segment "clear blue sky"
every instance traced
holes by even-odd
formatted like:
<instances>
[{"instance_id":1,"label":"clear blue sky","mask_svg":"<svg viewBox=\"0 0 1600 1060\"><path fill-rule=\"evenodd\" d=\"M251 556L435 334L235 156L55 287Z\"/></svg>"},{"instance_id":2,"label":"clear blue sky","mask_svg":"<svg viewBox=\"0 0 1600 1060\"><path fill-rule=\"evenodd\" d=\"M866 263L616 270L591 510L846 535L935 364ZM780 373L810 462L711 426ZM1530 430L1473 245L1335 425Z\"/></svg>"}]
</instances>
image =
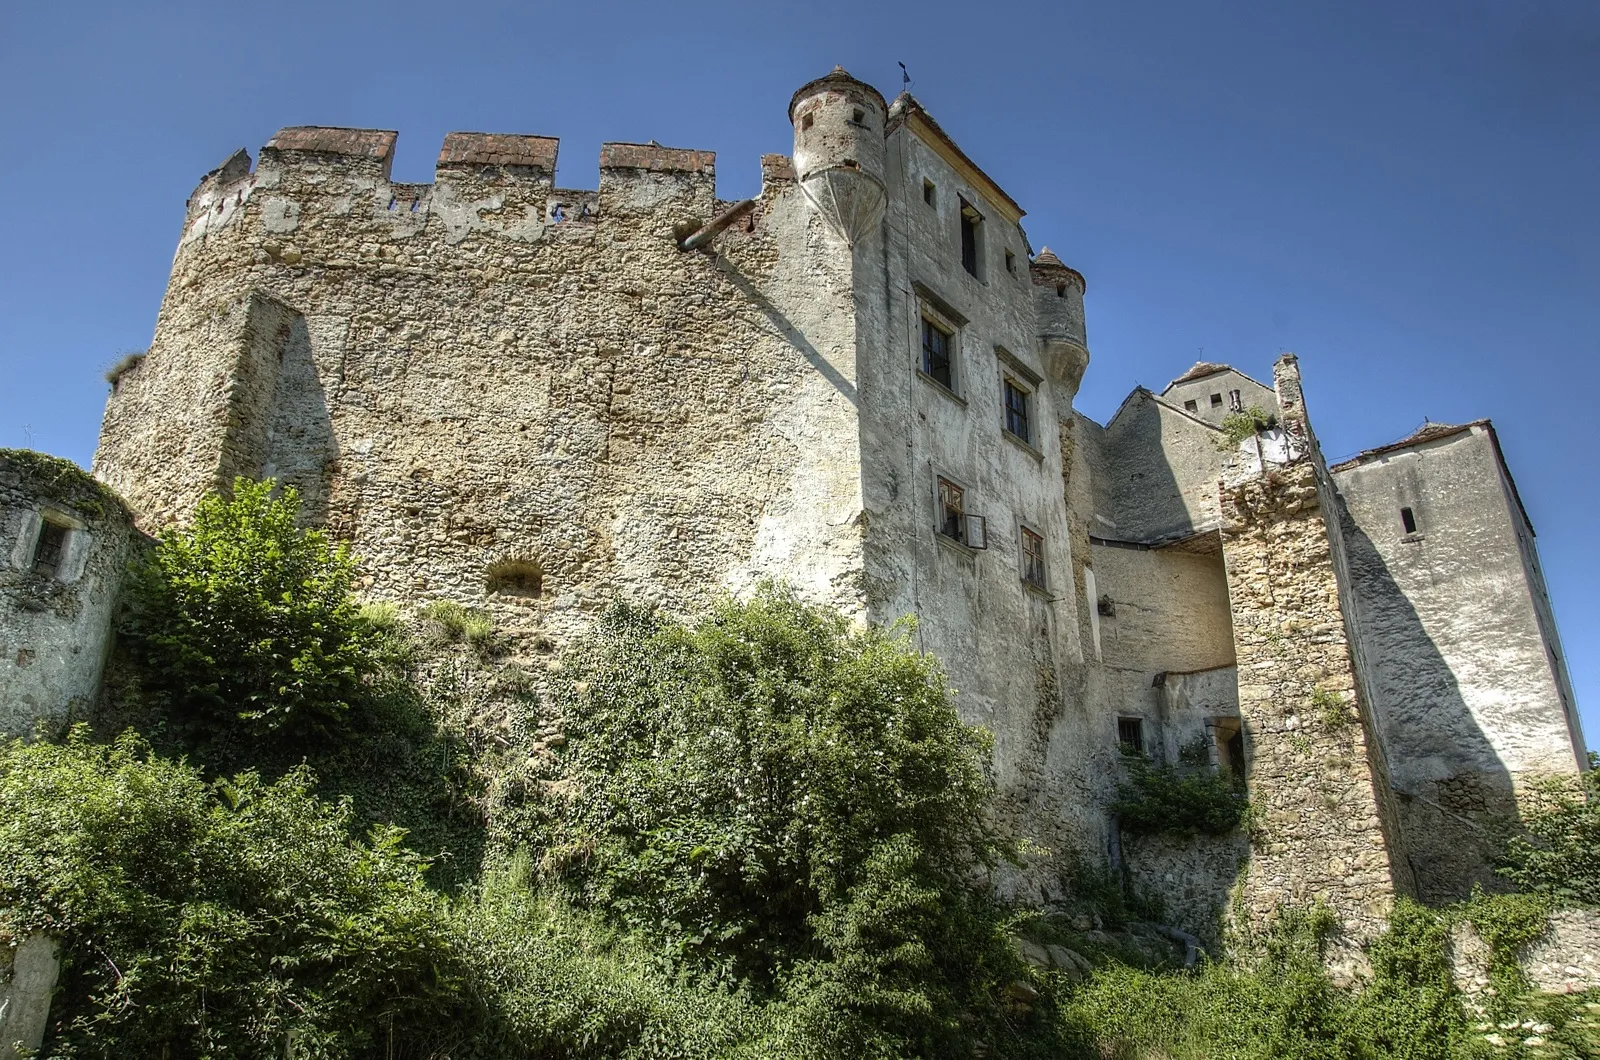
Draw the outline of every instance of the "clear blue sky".
<instances>
[{"instance_id":1,"label":"clear blue sky","mask_svg":"<svg viewBox=\"0 0 1600 1060\"><path fill-rule=\"evenodd\" d=\"M147 347L190 188L237 146L255 152L280 125L321 124L399 129L395 177L426 182L447 130L526 132L561 136L560 182L592 188L602 140L646 140L717 151L722 197L750 195L759 185L758 154L790 150L785 108L792 89L839 63L893 95L904 60L929 111L1026 209L1029 236L1087 274L1091 364L1079 406L1102 421L1135 383L1159 387L1200 357L1230 362L1263 379L1281 349L1300 353L1314 423L1331 458L1402 437L1421 422L1493 417L1535 526L1591 742L1600 746L1600 576L1594 403L1600 388L1600 4L1584 2L1150 2L737 4L337 3L64 3L5 4L0 29L0 446L26 445L89 462L106 389L100 374L122 351Z\"/></svg>"}]
</instances>

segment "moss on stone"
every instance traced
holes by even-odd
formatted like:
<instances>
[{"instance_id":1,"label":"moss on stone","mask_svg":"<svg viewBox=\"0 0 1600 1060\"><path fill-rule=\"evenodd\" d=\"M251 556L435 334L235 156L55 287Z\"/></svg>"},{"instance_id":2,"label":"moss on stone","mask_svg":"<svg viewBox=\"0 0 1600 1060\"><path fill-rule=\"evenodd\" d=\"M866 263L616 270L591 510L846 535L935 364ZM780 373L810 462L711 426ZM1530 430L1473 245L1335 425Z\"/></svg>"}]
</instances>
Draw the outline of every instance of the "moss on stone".
<instances>
[{"instance_id":1,"label":"moss on stone","mask_svg":"<svg viewBox=\"0 0 1600 1060\"><path fill-rule=\"evenodd\" d=\"M0 481L11 480L17 487L39 498L60 504L92 520L111 518L129 519L128 509L119 497L72 461L31 450L0 448Z\"/></svg>"}]
</instances>

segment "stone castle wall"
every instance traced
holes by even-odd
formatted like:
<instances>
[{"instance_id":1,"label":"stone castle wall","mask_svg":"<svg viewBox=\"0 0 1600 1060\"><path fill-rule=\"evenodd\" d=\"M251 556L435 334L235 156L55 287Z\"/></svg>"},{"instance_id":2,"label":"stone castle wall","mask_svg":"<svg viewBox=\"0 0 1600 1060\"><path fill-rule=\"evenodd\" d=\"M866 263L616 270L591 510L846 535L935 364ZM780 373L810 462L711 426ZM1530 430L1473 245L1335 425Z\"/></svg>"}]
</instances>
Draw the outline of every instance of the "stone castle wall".
<instances>
[{"instance_id":1,"label":"stone castle wall","mask_svg":"<svg viewBox=\"0 0 1600 1060\"><path fill-rule=\"evenodd\" d=\"M677 241L719 212L712 154L622 143L605 145L598 194L554 189L555 140L452 133L431 186L389 181L393 132L289 128L264 148L255 173L238 156L196 189L150 353L118 381L105 417L95 474L124 494L147 530L183 518L201 494L238 474L274 476L301 489L309 520L324 521L362 557L365 590L374 597L413 600L445 595L490 605L515 627L567 632L614 595L688 608L759 575L784 578L853 613L860 610L859 459L832 439L857 435L850 255L806 208L781 157L769 160L762 195L748 216L718 239L716 254L680 251ZM497 585L494 571L514 570L518 577Z\"/></svg>"}]
</instances>

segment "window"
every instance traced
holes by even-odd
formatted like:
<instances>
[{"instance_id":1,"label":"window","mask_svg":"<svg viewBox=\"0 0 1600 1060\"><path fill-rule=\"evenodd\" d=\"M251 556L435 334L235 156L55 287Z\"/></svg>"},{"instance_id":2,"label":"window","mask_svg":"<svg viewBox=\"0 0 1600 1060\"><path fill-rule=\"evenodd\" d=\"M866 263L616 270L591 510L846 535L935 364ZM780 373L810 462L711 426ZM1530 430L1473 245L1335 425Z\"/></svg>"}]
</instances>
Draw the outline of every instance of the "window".
<instances>
[{"instance_id":1,"label":"window","mask_svg":"<svg viewBox=\"0 0 1600 1060\"><path fill-rule=\"evenodd\" d=\"M66 543L69 532L67 527L46 519L42 522L35 545L33 559L33 569L35 573L48 576L54 576L61 566L64 556Z\"/></svg>"},{"instance_id":2,"label":"window","mask_svg":"<svg viewBox=\"0 0 1600 1060\"><path fill-rule=\"evenodd\" d=\"M1223 406L1223 399L1221 393L1215 393L1210 396L1210 405L1214 408Z\"/></svg>"},{"instance_id":3,"label":"window","mask_svg":"<svg viewBox=\"0 0 1600 1060\"><path fill-rule=\"evenodd\" d=\"M954 333L926 316L922 317L922 372L953 392L955 388L951 347Z\"/></svg>"},{"instance_id":4,"label":"window","mask_svg":"<svg viewBox=\"0 0 1600 1060\"><path fill-rule=\"evenodd\" d=\"M1004 253L1005 266L1008 273L1016 275L1016 259L1013 252L1008 249Z\"/></svg>"},{"instance_id":5,"label":"window","mask_svg":"<svg viewBox=\"0 0 1600 1060\"><path fill-rule=\"evenodd\" d=\"M803 115L801 121L801 130L809 130L813 124L813 114L809 113Z\"/></svg>"},{"instance_id":6,"label":"window","mask_svg":"<svg viewBox=\"0 0 1600 1060\"><path fill-rule=\"evenodd\" d=\"M1404 529L1407 534L1412 534L1417 532L1417 522L1412 508L1404 506L1401 510L1401 516Z\"/></svg>"},{"instance_id":7,"label":"window","mask_svg":"<svg viewBox=\"0 0 1600 1060\"><path fill-rule=\"evenodd\" d=\"M1026 584L1042 590L1046 588L1045 573L1044 542L1043 537L1024 526L1021 530L1022 579Z\"/></svg>"},{"instance_id":8,"label":"window","mask_svg":"<svg viewBox=\"0 0 1600 1060\"><path fill-rule=\"evenodd\" d=\"M1118 743L1123 749L1134 753L1143 754L1145 750L1143 735L1143 725L1142 718L1136 717L1118 717L1117 724Z\"/></svg>"},{"instance_id":9,"label":"window","mask_svg":"<svg viewBox=\"0 0 1600 1060\"><path fill-rule=\"evenodd\" d=\"M982 215L964 199L960 199L961 249L962 266L969 274L981 280L980 260Z\"/></svg>"},{"instance_id":10,"label":"window","mask_svg":"<svg viewBox=\"0 0 1600 1060\"><path fill-rule=\"evenodd\" d=\"M1196 413L1198 409L1197 401L1192 399L1184 401L1184 406L1185 410L1192 413Z\"/></svg>"},{"instance_id":11,"label":"window","mask_svg":"<svg viewBox=\"0 0 1600 1060\"><path fill-rule=\"evenodd\" d=\"M857 125L862 125L865 117L864 111L860 108L854 108L852 111L852 116L851 123Z\"/></svg>"},{"instance_id":12,"label":"window","mask_svg":"<svg viewBox=\"0 0 1600 1060\"><path fill-rule=\"evenodd\" d=\"M1242 399L1240 390L1235 389L1228 392L1230 410L1237 412L1243 411Z\"/></svg>"},{"instance_id":13,"label":"window","mask_svg":"<svg viewBox=\"0 0 1600 1060\"><path fill-rule=\"evenodd\" d=\"M930 206L934 206L936 202L936 188L933 182L925 178L923 181L922 190L924 202Z\"/></svg>"},{"instance_id":14,"label":"window","mask_svg":"<svg viewBox=\"0 0 1600 1060\"><path fill-rule=\"evenodd\" d=\"M1005 418L1005 430L1020 440L1031 444L1030 405L1031 393L1011 378L1005 377L1003 383Z\"/></svg>"},{"instance_id":15,"label":"window","mask_svg":"<svg viewBox=\"0 0 1600 1060\"><path fill-rule=\"evenodd\" d=\"M942 536L973 549L986 549L986 525L983 517L966 512L964 488L941 476L937 480L937 532Z\"/></svg>"}]
</instances>

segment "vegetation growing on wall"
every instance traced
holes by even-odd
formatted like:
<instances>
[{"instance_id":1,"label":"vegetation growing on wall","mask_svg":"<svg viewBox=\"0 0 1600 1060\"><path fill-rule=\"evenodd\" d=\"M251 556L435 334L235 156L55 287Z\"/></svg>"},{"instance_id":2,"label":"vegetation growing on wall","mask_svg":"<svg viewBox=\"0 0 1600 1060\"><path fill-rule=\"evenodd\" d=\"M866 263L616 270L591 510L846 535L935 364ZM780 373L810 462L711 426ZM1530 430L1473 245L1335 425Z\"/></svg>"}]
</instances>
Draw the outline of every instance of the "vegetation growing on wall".
<instances>
[{"instance_id":1,"label":"vegetation growing on wall","mask_svg":"<svg viewBox=\"0 0 1600 1060\"><path fill-rule=\"evenodd\" d=\"M1520 888L1567 902L1600 907L1600 767L1600 756L1590 752L1590 768L1577 783L1563 778L1539 782L1536 793L1540 808L1524 814L1524 832L1510 841L1500 872Z\"/></svg>"},{"instance_id":2,"label":"vegetation growing on wall","mask_svg":"<svg viewBox=\"0 0 1600 1060\"><path fill-rule=\"evenodd\" d=\"M1242 778L1229 770L1209 768L1204 743L1184 748L1179 763L1153 762L1140 753L1124 753L1128 778L1118 786L1117 798L1110 807L1122 828L1133 833L1167 833L1179 835L1224 835L1240 827L1245 821L1250 807Z\"/></svg>"},{"instance_id":3,"label":"vegetation growing on wall","mask_svg":"<svg viewBox=\"0 0 1600 1060\"><path fill-rule=\"evenodd\" d=\"M105 712L101 734L137 717L152 735L100 739L81 726L64 742L0 747L0 930L58 934L67 960L46 1056L505 1058L1207 1057L1426 1060L1486 1055L1593 1056L1590 999L1526 1000L1512 956L1543 929L1548 899L1499 895L1441 914L1402 902L1371 955L1376 977L1360 992L1335 989L1321 967L1326 910L1288 910L1255 962L1153 972L1148 947L1126 947L1102 931L1158 916L1090 866L1073 885L1091 905L1093 929L995 903L980 873L1007 853L985 823L993 806L984 734L959 723L935 663L892 631L862 630L773 588L687 625L656 613L620 607L545 680L510 661L486 614L443 602L402 614L351 600L348 558L294 523L293 497L243 483L230 501L212 498L194 530L170 536L142 576L123 690L133 706ZM1240 824L1244 795L1190 747L1179 767L1134 760L1118 806L1126 827L1217 834ZM1496 991L1490 1011L1476 1014L1453 987L1442 955L1446 930L1469 918L1491 946ZM1533 882L1581 865L1586 803L1560 807L1519 866ZM1010 935L1020 930L1097 957L1099 970L1025 967ZM153 669L169 659L195 667L198 692ZM209 623L178 621L180 601L209 610Z\"/></svg>"},{"instance_id":4,"label":"vegetation growing on wall","mask_svg":"<svg viewBox=\"0 0 1600 1060\"><path fill-rule=\"evenodd\" d=\"M1227 451L1232 449L1245 439L1276 426L1276 417L1267 413L1257 406L1251 406L1246 409L1229 413L1220 424L1221 434L1215 441L1218 450Z\"/></svg>"}]
</instances>

